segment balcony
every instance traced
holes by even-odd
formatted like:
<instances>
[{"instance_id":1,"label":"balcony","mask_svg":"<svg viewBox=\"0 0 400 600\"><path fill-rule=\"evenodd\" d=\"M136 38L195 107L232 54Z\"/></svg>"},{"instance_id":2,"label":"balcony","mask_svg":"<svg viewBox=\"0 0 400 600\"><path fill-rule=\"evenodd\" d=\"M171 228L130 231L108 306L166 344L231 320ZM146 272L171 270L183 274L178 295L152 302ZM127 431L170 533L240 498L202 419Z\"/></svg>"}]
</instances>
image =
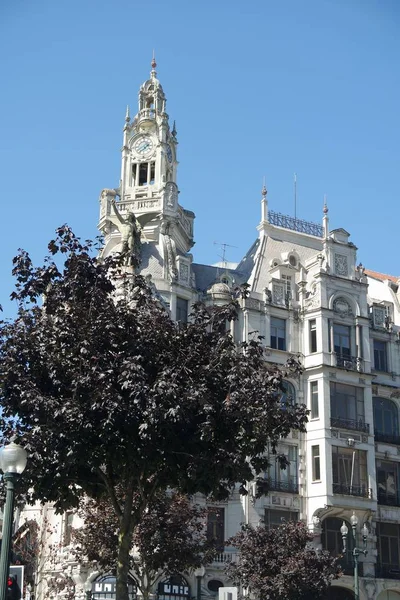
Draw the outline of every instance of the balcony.
<instances>
[{"instance_id":1,"label":"balcony","mask_svg":"<svg viewBox=\"0 0 400 600\"><path fill-rule=\"evenodd\" d=\"M384 433L379 431L375 430L374 434L375 438L375 441L382 442L395 445L400 445L400 435L396 435Z\"/></svg>"},{"instance_id":2,"label":"balcony","mask_svg":"<svg viewBox=\"0 0 400 600\"><path fill-rule=\"evenodd\" d=\"M378 504L389 506L400 506L400 495L398 491L391 493L382 490L378 490Z\"/></svg>"},{"instance_id":3,"label":"balcony","mask_svg":"<svg viewBox=\"0 0 400 600\"><path fill-rule=\"evenodd\" d=\"M398 563L396 564L376 564L376 577L379 577L391 579L400 579L400 567Z\"/></svg>"},{"instance_id":4,"label":"balcony","mask_svg":"<svg viewBox=\"0 0 400 600\"><path fill-rule=\"evenodd\" d=\"M364 372L364 362L362 358L358 357L351 356L346 354L335 353L336 359L336 366L348 370L353 370L359 372Z\"/></svg>"},{"instance_id":5,"label":"balcony","mask_svg":"<svg viewBox=\"0 0 400 600\"><path fill-rule=\"evenodd\" d=\"M333 493L336 494L354 496L372 499L372 490L364 485L362 486L351 486L346 484L338 483L333 483Z\"/></svg>"},{"instance_id":6,"label":"balcony","mask_svg":"<svg viewBox=\"0 0 400 600\"><path fill-rule=\"evenodd\" d=\"M213 563L215 563L219 565L222 564L230 563L231 562L235 562L236 558L236 553L234 552L224 552L216 555L213 559Z\"/></svg>"},{"instance_id":7,"label":"balcony","mask_svg":"<svg viewBox=\"0 0 400 600\"><path fill-rule=\"evenodd\" d=\"M298 494L299 490L298 481L281 481L268 478L266 482L269 491L279 491L289 493Z\"/></svg>"},{"instance_id":8,"label":"balcony","mask_svg":"<svg viewBox=\"0 0 400 600\"><path fill-rule=\"evenodd\" d=\"M331 427L344 429L358 431L369 434L370 429L368 424L364 422L362 418L354 419L347 419L339 416L337 417L331 417L330 421Z\"/></svg>"}]
</instances>

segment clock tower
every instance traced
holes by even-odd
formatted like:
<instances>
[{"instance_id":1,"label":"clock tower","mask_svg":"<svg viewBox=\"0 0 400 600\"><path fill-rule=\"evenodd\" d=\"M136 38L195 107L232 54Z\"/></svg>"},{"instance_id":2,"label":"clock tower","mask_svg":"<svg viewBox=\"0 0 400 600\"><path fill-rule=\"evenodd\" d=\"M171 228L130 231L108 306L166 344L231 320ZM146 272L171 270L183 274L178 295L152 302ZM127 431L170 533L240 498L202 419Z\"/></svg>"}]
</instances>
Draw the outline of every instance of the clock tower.
<instances>
[{"instance_id":1,"label":"clock tower","mask_svg":"<svg viewBox=\"0 0 400 600\"><path fill-rule=\"evenodd\" d=\"M191 255L187 253L193 245L193 229L194 213L183 208L178 201L177 170L177 135L175 124L171 130L166 109L166 97L156 72L156 63L153 57L149 79L143 83L139 90L137 114L132 120L127 107L123 135L121 177L119 187L114 189L103 189L100 198L100 215L99 228L104 237L103 255L121 251L131 235L134 227L134 234L139 238L141 259L140 270L142 274L151 276L158 290L173 284L191 288Z\"/></svg>"}]
</instances>

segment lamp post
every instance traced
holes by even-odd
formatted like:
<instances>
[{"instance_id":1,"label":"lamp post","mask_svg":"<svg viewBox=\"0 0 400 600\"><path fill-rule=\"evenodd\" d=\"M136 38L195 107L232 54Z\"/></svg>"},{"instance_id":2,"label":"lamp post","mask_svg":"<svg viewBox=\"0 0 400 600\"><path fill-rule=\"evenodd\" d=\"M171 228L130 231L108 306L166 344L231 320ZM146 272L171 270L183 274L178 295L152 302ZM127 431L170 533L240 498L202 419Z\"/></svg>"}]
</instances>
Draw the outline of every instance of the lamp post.
<instances>
[{"instance_id":1,"label":"lamp post","mask_svg":"<svg viewBox=\"0 0 400 600\"><path fill-rule=\"evenodd\" d=\"M361 553L366 556L368 552L366 548L369 531L365 522L361 530L363 543L363 548L358 548L356 543L357 539L356 537L358 521L357 516L353 513L350 519L350 521L353 533L354 545L352 552L354 571L354 590L355 600L359 600L359 575L358 571L359 563L358 558ZM343 523L340 529L343 541L343 552L346 553L347 547L348 528L343 520Z\"/></svg>"},{"instance_id":2,"label":"lamp post","mask_svg":"<svg viewBox=\"0 0 400 600\"><path fill-rule=\"evenodd\" d=\"M15 483L19 476L25 469L27 461L27 454L25 449L12 442L0 449L0 467L3 472L3 477L6 483L6 499L4 507L1 550L0 559L0 600L6 600L7 596L7 581L9 573L13 518L14 498L14 489Z\"/></svg>"},{"instance_id":3,"label":"lamp post","mask_svg":"<svg viewBox=\"0 0 400 600\"><path fill-rule=\"evenodd\" d=\"M201 600L201 583L206 571L204 566L201 566L195 570L194 573L195 576L197 581L197 587L196 600Z\"/></svg>"}]
</instances>

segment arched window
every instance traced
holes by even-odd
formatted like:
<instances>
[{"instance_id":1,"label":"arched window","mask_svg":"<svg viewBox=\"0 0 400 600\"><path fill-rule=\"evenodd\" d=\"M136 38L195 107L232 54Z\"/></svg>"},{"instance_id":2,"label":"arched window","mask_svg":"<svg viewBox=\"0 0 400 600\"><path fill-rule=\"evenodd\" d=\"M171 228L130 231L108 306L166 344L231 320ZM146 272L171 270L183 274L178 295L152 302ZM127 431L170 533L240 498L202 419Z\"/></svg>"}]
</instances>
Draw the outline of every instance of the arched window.
<instances>
[{"instance_id":1,"label":"arched window","mask_svg":"<svg viewBox=\"0 0 400 600\"><path fill-rule=\"evenodd\" d=\"M396 405L391 399L374 397L373 399L374 415L374 422L375 436L376 440L391 443L399 443L399 433L398 410Z\"/></svg>"},{"instance_id":2,"label":"arched window","mask_svg":"<svg viewBox=\"0 0 400 600\"><path fill-rule=\"evenodd\" d=\"M92 600L114 600L116 597L116 580L115 575L110 575L101 576L94 580L92 584L92 594L91 596ZM136 600L137 596L137 586L135 581L133 578L129 578L128 583L128 594L129 600Z\"/></svg>"},{"instance_id":3,"label":"arched window","mask_svg":"<svg viewBox=\"0 0 400 600\"><path fill-rule=\"evenodd\" d=\"M323 549L329 551L334 556L339 556L343 554L343 539L340 529L344 521L339 518L332 517L330 518L325 518L322 523L322 540ZM354 546L354 542L351 524L345 521L348 530L347 541L347 553L343 557L341 564L341 568L345 574L352 574L353 570L353 563L351 554Z\"/></svg>"},{"instance_id":4,"label":"arched window","mask_svg":"<svg viewBox=\"0 0 400 600\"><path fill-rule=\"evenodd\" d=\"M184 577L179 574L170 576L168 579L161 581L158 585L157 600L188 600L191 596L191 592L188 583Z\"/></svg>"},{"instance_id":5,"label":"arched window","mask_svg":"<svg viewBox=\"0 0 400 600\"><path fill-rule=\"evenodd\" d=\"M330 586L328 589L327 599L330 600L354 600L354 593L350 590L342 587L336 586Z\"/></svg>"},{"instance_id":6,"label":"arched window","mask_svg":"<svg viewBox=\"0 0 400 600\"><path fill-rule=\"evenodd\" d=\"M282 384L282 390L281 401L282 405L286 406L287 405L291 405L295 404L296 398L295 389L293 385L288 381L283 381Z\"/></svg>"}]
</instances>

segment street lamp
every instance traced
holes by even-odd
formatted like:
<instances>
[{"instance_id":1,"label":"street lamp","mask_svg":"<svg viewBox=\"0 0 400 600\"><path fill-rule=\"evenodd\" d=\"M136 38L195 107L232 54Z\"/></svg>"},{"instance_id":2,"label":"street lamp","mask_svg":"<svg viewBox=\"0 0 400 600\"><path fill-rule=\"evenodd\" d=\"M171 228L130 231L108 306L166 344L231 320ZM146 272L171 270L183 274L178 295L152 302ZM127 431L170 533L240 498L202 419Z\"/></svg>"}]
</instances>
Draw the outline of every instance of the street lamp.
<instances>
[{"instance_id":1,"label":"street lamp","mask_svg":"<svg viewBox=\"0 0 400 600\"><path fill-rule=\"evenodd\" d=\"M206 571L204 566L200 566L199 568L195 569L194 574L196 578L197 582L197 587L196 600L201 600L201 583Z\"/></svg>"},{"instance_id":2,"label":"street lamp","mask_svg":"<svg viewBox=\"0 0 400 600\"><path fill-rule=\"evenodd\" d=\"M359 583L358 564L359 566L358 558L361 553L366 556L368 552L366 548L369 531L365 522L361 531L363 543L363 548L358 548L356 544L356 536L358 521L358 519L354 512L350 519L351 526L353 531L354 547L352 552L354 571L354 590L355 600L359 600ZM347 549L348 528L343 520L343 523L340 529L343 541L343 553L346 553Z\"/></svg>"},{"instance_id":3,"label":"street lamp","mask_svg":"<svg viewBox=\"0 0 400 600\"><path fill-rule=\"evenodd\" d=\"M9 573L12 531L14 500L14 489L15 483L19 476L25 469L27 461L27 455L26 450L13 442L0 449L0 468L3 472L3 477L6 482L6 499L4 507L1 550L0 559L0 600L7 600L7 581Z\"/></svg>"}]
</instances>

